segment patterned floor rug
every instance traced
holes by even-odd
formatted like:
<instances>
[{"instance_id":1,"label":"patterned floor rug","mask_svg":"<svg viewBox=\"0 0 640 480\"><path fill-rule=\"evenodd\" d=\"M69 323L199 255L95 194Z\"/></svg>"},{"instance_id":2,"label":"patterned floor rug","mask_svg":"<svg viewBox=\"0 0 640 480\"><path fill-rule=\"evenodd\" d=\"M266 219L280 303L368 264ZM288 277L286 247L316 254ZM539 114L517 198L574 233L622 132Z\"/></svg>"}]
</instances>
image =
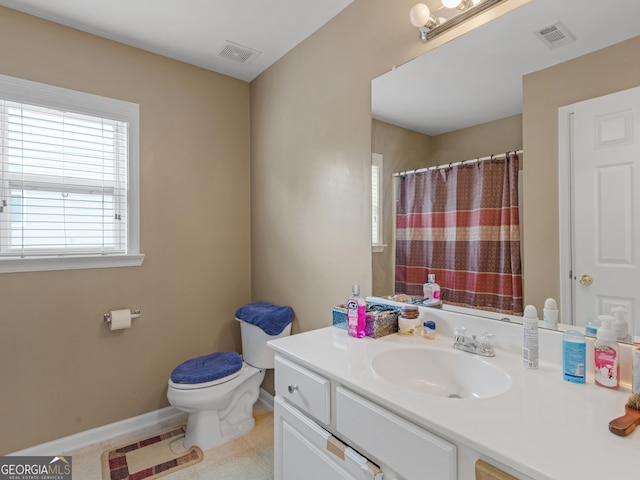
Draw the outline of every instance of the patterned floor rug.
<instances>
[{"instance_id":1,"label":"patterned floor rug","mask_svg":"<svg viewBox=\"0 0 640 480\"><path fill-rule=\"evenodd\" d=\"M197 446L189 449L184 448L181 441L185 433L185 427L179 427L171 431L111 450L105 451L102 455L102 474L103 480L152 480L200 462L203 458L203 453Z\"/></svg>"}]
</instances>

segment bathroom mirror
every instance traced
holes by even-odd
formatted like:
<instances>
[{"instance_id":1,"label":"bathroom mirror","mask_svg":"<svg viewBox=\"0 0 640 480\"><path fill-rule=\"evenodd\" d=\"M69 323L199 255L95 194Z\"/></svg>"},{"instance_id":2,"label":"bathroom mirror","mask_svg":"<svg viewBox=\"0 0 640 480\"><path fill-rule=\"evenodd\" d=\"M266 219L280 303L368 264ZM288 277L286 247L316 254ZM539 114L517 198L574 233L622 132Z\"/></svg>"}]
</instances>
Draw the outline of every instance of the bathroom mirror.
<instances>
[{"instance_id":1,"label":"bathroom mirror","mask_svg":"<svg viewBox=\"0 0 640 480\"><path fill-rule=\"evenodd\" d=\"M402 143L406 137L430 150L428 163L414 155L413 162L399 166L394 158L384 158L385 216L390 216L392 197L389 193L390 171L409 170L426 166L466 160L524 147L524 189L546 189L546 185L537 183L538 174L528 181L527 162L537 162L536 158L527 156L526 145L510 144L495 150L502 140L489 132L481 142L484 126L508 131L503 143L518 142L518 136L513 129L522 128L523 76L573 59L640 35L640 2L633 0L615 0L608 3L605 16L602 2L595 0L583 0L579 2L558 2L554 0L533 0L526 4L373 80L372 85L372 150L375 155L385 142L398 142L391 151L400 156L416 153ZM384 240L387 245L383 252L373 254L374 296L390 295L393 284L393 240L388 217L385 222ZM537 290L527 273L527 265L535 264L536 269L544 269L544 265L555 265L549 271L558 271L559 258L555 255L531 258L525 247L523 254L524 303L536 303L540 318L545 295L561 299L559 287L539 298L529 299L528 292ZM537 242L547 233L536 229L529 231L525 220L523 236L525 245ZM468 150L461 134L478 125L473 150ZM395 137L375 122L402 128ZM526 213L539 207L525 202L520 205ZM559 83L554 88L570 90L576 86ZM638 320L631 331L638 339L640 325ZM540 126L528 124L523 126L527 133ZM439 141L449 136L458 139L458 143ZM551 176L557 185L557 171ZM477 315L486 316L486 312L478 310ZM557 139L552 139L557 153ZM376 290L381 286L386 286L386 291ZM575 322L561 319L565 324Z\"/></svg>"}]
</instances>

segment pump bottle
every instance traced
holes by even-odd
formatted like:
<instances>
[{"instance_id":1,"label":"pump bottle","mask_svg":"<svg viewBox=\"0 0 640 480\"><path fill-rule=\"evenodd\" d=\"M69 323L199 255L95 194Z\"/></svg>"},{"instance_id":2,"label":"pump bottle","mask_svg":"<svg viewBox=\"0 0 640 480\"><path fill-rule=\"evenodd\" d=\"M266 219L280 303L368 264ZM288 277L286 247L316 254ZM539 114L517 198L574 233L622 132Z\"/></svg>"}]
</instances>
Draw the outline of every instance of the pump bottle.
<instances>
[{"instance_id":1,"label":"pump bottle","mask_svg":"<svg viewBox=\"0 0 640 480\"><path fill-rule=\"evenodd\" d=\"M596 341L594 343L594 351L595 371L594 379L596 384L605 387L615 389L619 387L619 347L616 341L616 333L613 327L613 317L609 315L601 315L597 317L601 322L601 326L598 328Z\"/></svg>"},{"instance_id":2,"label":"pump bottle","mask_svg":"<svg viewBox=\"0 0 640 480\"><path fill-rule=\"evenodd\" d=\"M626 310L622 307L618 306L611 309L611 311L614 315L613 327L615 331L616 335L616 339L618 342L633 343L633 339L628 330L628 323L625 318Z\"/></svg>"},{"instance_id":3,"label":"pump bottle","mask_svg":"<svg viewBox=\"0 0 640 480\"><path fill-rule=\"evenodd\" d=\"M428 283L423 285L423 297L427 300L440 300L440 286L435 281L435 274L428 274Z\"/></svg>"}]
</instances>

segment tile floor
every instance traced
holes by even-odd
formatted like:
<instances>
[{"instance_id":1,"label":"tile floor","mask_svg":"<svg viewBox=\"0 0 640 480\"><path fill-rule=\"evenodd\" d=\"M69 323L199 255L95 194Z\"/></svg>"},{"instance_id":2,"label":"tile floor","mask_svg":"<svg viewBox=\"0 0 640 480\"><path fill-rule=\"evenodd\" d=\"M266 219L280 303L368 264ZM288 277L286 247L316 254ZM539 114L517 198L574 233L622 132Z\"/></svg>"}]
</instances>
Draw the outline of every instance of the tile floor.
<instances>
[{"instance_id":1,"label":"tile floor","mask_svg":"<svg viewBox=\"0 0 640 480\"><path fill-rule=\"evenodd\" d=\"M259 400L254 408L255 427L249 434L221 446L205 451L203 460L194 465L161 477L164 480L266 480L273 479L273 412ZM186 423L186 415L177 417L151 428L148 428L91 445L68 453L72 458L73 480L103 480L101 474L101 456L104 451L134 441L146 438Z\"/></svg>"}]
</instances>

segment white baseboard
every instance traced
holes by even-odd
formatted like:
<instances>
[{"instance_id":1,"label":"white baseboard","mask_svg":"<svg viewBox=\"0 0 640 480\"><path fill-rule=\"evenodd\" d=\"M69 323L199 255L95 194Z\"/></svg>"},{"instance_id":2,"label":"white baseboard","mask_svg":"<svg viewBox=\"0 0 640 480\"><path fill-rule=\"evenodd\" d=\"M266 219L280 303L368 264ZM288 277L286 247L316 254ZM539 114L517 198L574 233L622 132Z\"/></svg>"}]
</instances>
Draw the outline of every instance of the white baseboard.
<instances>
[{"instance_id":1,"label":"white baseboard","mask_svg":"<svg viewBox=\"0 0 640 480\"><path fill-rule=\"evenodd\" d=\"M260 388L260 390L258 400L262 402L268 408L273 411L274 407L274 400L272 395L262 388Z\"/></svg>"},{"instance_id":2,"label":"white baseboard","mask_svg":"<svg viewBox=\"0 0 640 480\"><path fill-rule=\"evenodd\" d=\"M48 442L9 454L15 456L59 456L78 449L125 434L161 423L183 414L184 413L171 406L126 419ZM272 395L261 387L258 400L262 402L265 406L272 410L274 405Z\"/></svg>"},{"instance_id":3,"label":"white baseboard","mask_svg":"<svg viewBox=\"0 0 640 480\"><path fill-rule=\"evenodd\" d=\"M183 414L184 413L171 406L137 416L85 431L15 452L10 454L16 456L59 456L78 449L125 434L161 423Z\"/></svg>"}]
</instances>

